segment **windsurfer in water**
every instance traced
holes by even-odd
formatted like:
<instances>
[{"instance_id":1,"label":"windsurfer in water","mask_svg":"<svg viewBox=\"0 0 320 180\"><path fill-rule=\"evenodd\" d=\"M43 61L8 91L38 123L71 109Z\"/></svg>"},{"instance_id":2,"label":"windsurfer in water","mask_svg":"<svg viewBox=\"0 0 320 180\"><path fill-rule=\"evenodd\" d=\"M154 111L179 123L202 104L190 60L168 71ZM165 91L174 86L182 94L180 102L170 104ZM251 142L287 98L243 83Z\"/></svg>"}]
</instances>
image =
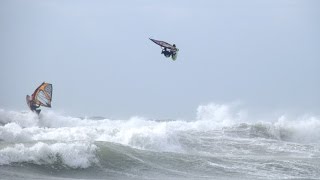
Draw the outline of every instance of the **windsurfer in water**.
<instances>
[{"instance_id":1,"label":"windsurfer in water","mask_svg":"<svg viewBox=\"0 0 320 180\"><path fill-rule=\"evenodd\" d=\"M31 96L29 99L30 105L30 109L34 112L35 112L39 115L41 111L40 109L37 109L41 106L37 104L32 98Z\"/></svg>"},{"instance_id":2,"label":"windsurfer in water","mask_svg":"<svg viewBox=\"0 0 320 180\"><path fill-rule=\"evenodd\" d=\"M27 95L26 98L27 103L30 109L31 110L39 115L41 111L40 106L51 108L52 94L52 84L43 82L34 92L31 96Z\"/></svg>"}]
</instances>

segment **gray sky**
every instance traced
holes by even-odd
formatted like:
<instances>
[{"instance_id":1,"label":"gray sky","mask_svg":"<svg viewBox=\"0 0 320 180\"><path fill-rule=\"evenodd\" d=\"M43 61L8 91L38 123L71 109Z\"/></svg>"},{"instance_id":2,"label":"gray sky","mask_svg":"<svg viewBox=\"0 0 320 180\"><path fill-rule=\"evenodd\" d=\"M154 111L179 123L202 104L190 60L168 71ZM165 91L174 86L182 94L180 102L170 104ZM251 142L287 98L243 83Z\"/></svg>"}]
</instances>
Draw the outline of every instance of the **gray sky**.
<instances>
[{"instance_id":1,"label":"gray sky","mask_svg":"<svg viewBox=\"0 0 320 180\"><path fill-rule=\"evenodd\" d=\"M138 115L154 118L194 118L198 105L211 102L220 103L240 102L250 109L290 111L320 113L320 71L320 0L237 0L161 1L139 0L132 1L76 0L0 0L0 107L9 110L26 110L25 95L30 94L44 81L52 83L54 88L52 110L70 115L83 116L99 115L115 118L120 118ZM177 61L171 61L160 54L162 49L147 39L150 37L176 44L180 50Z\"/></svg>"}]
</instances>

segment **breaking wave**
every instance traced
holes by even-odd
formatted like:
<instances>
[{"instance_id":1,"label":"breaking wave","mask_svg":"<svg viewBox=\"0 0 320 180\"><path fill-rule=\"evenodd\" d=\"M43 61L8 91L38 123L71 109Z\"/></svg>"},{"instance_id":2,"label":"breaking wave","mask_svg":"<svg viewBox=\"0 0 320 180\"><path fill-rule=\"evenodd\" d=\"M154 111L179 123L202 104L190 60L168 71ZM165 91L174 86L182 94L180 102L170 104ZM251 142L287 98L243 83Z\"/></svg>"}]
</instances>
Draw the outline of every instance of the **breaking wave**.
<instances>
[{"instance_id":1,"label":"breaking wave","mask_svg":"<svg viewBox=\"0 0 320 180\"><path fill-rule=\"evenodd\" d=\"M250 174L254 180L257 176L267 179L270 170L266 165L264 173L255 161L262 163L269 163L259 157L270 157L275 158L284 156L306 158L320 158L320 119L316 116L301 116L294 119L284 115L265 121L256 120L249 116L248 112L244 111L233 105L207 104L198 107L196 119L192 121L182 120L152 120L141 117L134 117L124 120L120 120L104 118L81 118L64 116L51 111L42 113L39 119L34 113L0 110L0 166L23 164L43 165L50 168L85 169L92 167L106 168L112 172L134 174L140 169L147 168L147 172L160 173L166 177L170 175L200 177L205 172L215 169L215 173L221 174L229 168L230 163L240 165L233 173L248 174L248 169L242 168L249 166L257 171ZM310 164L310 176L305 175L300 177L313 177L320 174L317 165ZM283 171L279 170L277 177L291 178L296 176ZM292 161L290 166L299 167L296 161ZM286 166L287 161L280 161L281 166ZM190 172L184 169L190 166L194 168ZM260 160L249 160L253 156ZM167 167L169 162L174 167ZM210 172L207 177L214 177ZM196 163L193 167L190 162ZM302 169L301 173L307 170Z\"/></svg>"},{"instance_id":2,"label":"breaking wave","mask_svg":"<svg viewBox=\"0 0 320 180\"><path fill-rule=\"evenodd\" d=\"M5 165L15 163L30 163L40 165L56 165L60 163L63 166L71 168L86 168L97 162L97 160L95 156L95 152L97 148L95 145L83 143L55 143L51 144L39 142L32 145L26 144L16 144L12 146L10 145L0 150L0 165Z\"/></svg>"}]
</instances>

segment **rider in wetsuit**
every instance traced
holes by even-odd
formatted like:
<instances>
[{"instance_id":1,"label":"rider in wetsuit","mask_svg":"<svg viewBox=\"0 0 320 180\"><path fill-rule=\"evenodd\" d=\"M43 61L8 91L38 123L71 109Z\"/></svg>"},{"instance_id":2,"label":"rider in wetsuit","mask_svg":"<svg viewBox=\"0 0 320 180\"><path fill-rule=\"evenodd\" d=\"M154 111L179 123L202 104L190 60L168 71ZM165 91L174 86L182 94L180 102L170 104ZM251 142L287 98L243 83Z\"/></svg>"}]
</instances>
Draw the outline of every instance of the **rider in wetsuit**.
<instances>
[{"instance_id":1,"label":"rider in wetsuit","mask_svg":"<svg viewBox=\"0 0 320 180\"><path fill-rule=\"evenodd\" d=\"M41 111L41 109L37 109L41 106L39 105L38 104L33 101L35 100L32 100L31 96L29 100L30 102L30 109L34 112L35 112L39 115Z\"/></svg>"},{"instance_id":2,"label":"rider in wetsuit","mask_svg":"<svg viewBox=\"0 0 320 180\"><path fill-rule=\"evenodd\" d=\"M176 54L176 51L171 49L170 48L169 52L165 46L161 53L161 54L165 54L163 55L168 58L168 57L173 56ZM177 45L173 44L173 47L176 48L176 46Z\"/></svg>"},{"instance_id":3,"label":"rider in wetsuit","mask_svg":"<svg viewBox=\"0 0 320 180\"><path fill-rule=\"evenodd\" d=\"M172 55L172 52L167 50L167 48L164 48L161 53L161 54L165 54L163 55L168 58L169 57Z\"/></svg>"}]
</instances>

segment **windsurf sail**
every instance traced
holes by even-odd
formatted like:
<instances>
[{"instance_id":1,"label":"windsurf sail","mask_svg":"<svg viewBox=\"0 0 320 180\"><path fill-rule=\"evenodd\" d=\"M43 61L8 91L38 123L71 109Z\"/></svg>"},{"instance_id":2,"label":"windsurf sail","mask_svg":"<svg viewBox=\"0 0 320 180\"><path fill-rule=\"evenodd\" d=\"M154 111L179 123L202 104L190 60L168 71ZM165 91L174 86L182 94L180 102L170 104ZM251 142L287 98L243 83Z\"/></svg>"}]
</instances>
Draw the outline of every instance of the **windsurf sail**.
<instances>
[{"instance_id":1,"label":"windsurf sail","mask_svg":"<svg viewBox=\"0 0 320 180\"><path fill-rule=\"evenodd\" d=\"M166 42L162 41L149 38L152 42L153 40L153 42L161 47L169 49L174 52L178 51L178 49L172 45Z\"/></svg>"},{"instance_id":2,"label":"windsurf sail","mask_svg":"<svg viewBox=\"0 0 320 180\"><path fill-rule=\"evenodd\" d=\"M35 90L31 97L34 103L36 103L38 105L46 107L51 107L52 95L52 93L53 89L52 84L46 83L44 82Z\"/></svg>"}]
</instances>

